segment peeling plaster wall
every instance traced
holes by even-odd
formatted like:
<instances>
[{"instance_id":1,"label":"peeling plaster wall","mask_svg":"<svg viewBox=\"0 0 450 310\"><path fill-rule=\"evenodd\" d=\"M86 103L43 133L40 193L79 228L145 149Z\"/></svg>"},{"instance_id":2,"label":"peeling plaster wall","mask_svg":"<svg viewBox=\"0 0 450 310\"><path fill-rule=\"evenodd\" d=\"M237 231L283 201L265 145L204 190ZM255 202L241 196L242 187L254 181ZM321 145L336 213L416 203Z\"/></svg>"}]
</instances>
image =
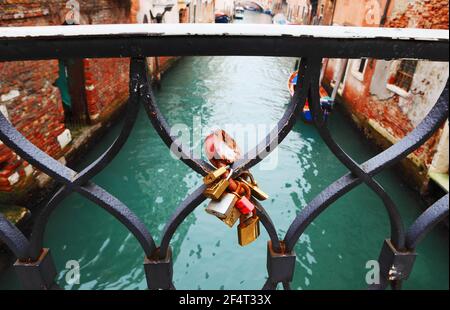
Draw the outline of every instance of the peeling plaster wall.
<instances>
[{"instance_id":1,"label":"peeling plaster wall","mask_svg":"<svg viewBox=\"0 0 450 310\"><path fill-rule=\"evenodd\" d=\"M46 61L26 61L0 62L0 110L27 139L51 157L65 161L73 135L66 126L61 93L55 83L59 76L59 67L57 59ZM106 118L126 101L128 94L129 59L85 59L83 68L84 72L87 110L92 121ZM66 0L12 0L0 1L0 26L42 26L63 24L67 13ZM0 200L7 199L15 192L19 192L38 182L38 178L42 175L0 141ZM130 23L131 1L105 0L80 1L80 24L95 24Z\"/></svg>"},{"instance_id":2,"label":"peeling plaster wall","mask_svg":"<svg viewBox=\"0 0 450 310\"><path fill-rule=\"evenodd\" d=\"M339 94L339 98L358 125L362 127L366 133L384 148L400 140L415 128L429 112L441 94L449 77L449 63L423 61L419 60L409 92L388 85L397 72L400 60L387 61L369 59L362 76L354 73L358 60L349 60L348 67ZM411 27L441 29L448 29L448 1L438 0L393 0L387 16L386 27ZM448 136L448 129L438 131L422 146L409 157L410 163L402 166L406 169L404 174L415 180L411 184L422 190L427 183L428 177L427 173L431 166L440 171L448 171ZM351 0L353 11L349 14L350 1L342 0L337 0L334 24L364 26L364 22L361 18L364 14L363 1L357 5ZM336 59L329 59L325 68L323 83L328 87L333 86L341 67L342 60Z\"/></svg>"},{"instance_id":3,"label":"peeling plaster wall","mask_svg":"<svg viewBox=\"0 0 450 310\"><path fill-rule=\"evenodd\" d=\"M420 61L418 64L411 88L411 100L401 100L399 104L403 111L408 117L414 127L418 125L428 113L441 94L445 86L445 84L449 76L449 64L447 63L424 61Z\"/></svg>"},{"instance_id":4,"label":"peeling plaster wall","mask_svg":"<svg viewBox=\"0 0 450 310\"><path fill-rule=\"evenodd\" d=\"M430 171L442 173L448 173L449 169L449 125L447 121L444 127L441 137L440 141L436 149L436 155L434 156Z\"/></svg>"},{"instance_id":5,"label":"peeling plaster wall","mask_svg":"<svg viewBox=\"0 0 450 310\"><path fill-rule=\"evenodd\" d=\"M381 60L377 60L373 76L370 85L370 94L376 96L380 100L385 100L389 99L393 97L393 93L387 89L386 85L388 81L389 75L389 69L391 65L390 61Z\"/></svg>"}]
</instances>

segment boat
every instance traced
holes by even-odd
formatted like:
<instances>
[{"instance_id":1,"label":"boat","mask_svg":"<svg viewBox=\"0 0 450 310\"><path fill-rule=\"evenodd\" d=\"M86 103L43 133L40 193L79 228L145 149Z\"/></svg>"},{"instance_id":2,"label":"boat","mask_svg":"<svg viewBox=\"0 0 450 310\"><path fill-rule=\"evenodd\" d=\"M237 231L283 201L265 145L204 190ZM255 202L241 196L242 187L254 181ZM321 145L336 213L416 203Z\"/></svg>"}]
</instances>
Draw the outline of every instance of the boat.
<instances>
[{"instance_id":1,"label":"boat","mask_svg":"<svg viewBox=\"0 0 450 310\"><path fill-rule=\"evenodd\" d=\"M334 103L333 99L331 98L323 87L320 87L319 91L320 97L320 104L322 109L324 113L326 119L333 109ZM289 78L288 83L288 87L291 97L294 97L295 87L297 83L298 75L298 70L292 73ZM308 100L306 100L305 105L302 112L303 116L303 120L308 123L312 123L313 121L312 114L310 109Z\"/></svg>"},{"instance_id":2,"label":"boat","mask_svg":"<svg viewBox=\"0 0 450 310\"><path fill-rule=\"evenodd\" d=\"M226 14L222 12L216 12L215 15L215 23L229 23L231 21L230 17Z\"/></svg>"},{"instance_id":3,"label":"boat","mask_svg":"<svg viewBox=\"0 0 450 310\"><path fill-rule=\"evenodd\" d=\"M236 19L243 19L244 17L244 8L240 6L239 6L235 8L234 17Z\"/></svg>"}]
</instances>

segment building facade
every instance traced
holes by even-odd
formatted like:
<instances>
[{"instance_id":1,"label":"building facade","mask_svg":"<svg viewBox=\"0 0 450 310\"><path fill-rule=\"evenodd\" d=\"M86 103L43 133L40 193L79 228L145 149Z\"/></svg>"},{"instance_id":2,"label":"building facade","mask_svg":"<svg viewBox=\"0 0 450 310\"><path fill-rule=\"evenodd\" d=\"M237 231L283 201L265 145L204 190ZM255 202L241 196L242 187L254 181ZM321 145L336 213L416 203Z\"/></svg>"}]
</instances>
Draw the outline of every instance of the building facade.
<instances>
[{"instance_id":1,"label":"building facade","mask_svg":"<svg viewBox=\"0 0 450 310\"><path fill-rule=\"evenodd\" d=\"M232 16L234 15L235 5L235 1L233 0L216 0L215 3L215 7L214 12L221 12L226 14L231 17Z\"/></svg>"},{"instance_id":2,"label":"building facade","mask_svg":"<svg viewBox=\"0 0 450 310\"><path fill-rule=\"evenodd\" d=\"M286 16L289 23L293 24L302 25L306 25L310 24L310 20L312 8L311 4L309 0L287 0L287 9Z\"/></svg>"},{"instance_id":3,"label":"building facade","mask_svg":"<svg viewBox=\"0 0 450 310\"><path fill-rule=\"evenodd\" d=\"M0 110L25 137L52 157L64 161L64 156L71 143L74 125L87 125L99 122L106 118L125 102L128 96L128 75L129 61L125 59L61 59L46 61L24 61L0 63ZM122 23L132 22L130 1L121 1L103 0L83 3L72 1L11 1L1 4L0 19L0 26L34 26L76 24ZM32 167L0 142L0 199L2 193L8 193L25 186L35 173Z\"/></svg>"},{"instance_id":4,"label":"building facade","mask_svg":"<svg viewBox=\"0 0 450 310\"><path fill-rule=\"evenodd\" d=\"M335 90L338 100L360 127L384 149L401 139L415 128L430 110L440 95L448 79L449 73L448 63L410 60L409 59L389 61L366 59L345 60L341 59L329 59L324 62L323 83L330 91ZM359 1L337 0L323 0L318 3L317 19L322 24L346 26L417 28L448 29L448 1L436 0L421 1L417 0L369 0ZM443 128L403 162L401 171L411 185L423 192L429 189L430 179L448 193L448 122Z\"/></svg>"},{"instance_id":5,"label":"building facade","mask_svg":"<svg viewBox=\"0 0 450 310\"><path fill-rule=\"evenodd\" d=\"M64 163L92 137L91 133L111 121L128 99L129 69L129 59L64 59L45 61L21 61L0 63L0 110L27 139L54 158ZM33 0L0 2L0 26L40 26L53 25L146 23L157 22L158 14L162 14L166 7L171 8L160 18L160 22L174 23L185 22L214 22L214 0L107 0L87 1L65 0ZM16 202L18 197L23 197L29 189L37 187L42 188L48 186L49 178L39 172L0 142L0 204L5 203ZM153 73L158 79L161 72L167 69L174 58L160 57L149 61Z\"/></svg>"}]
</instances>

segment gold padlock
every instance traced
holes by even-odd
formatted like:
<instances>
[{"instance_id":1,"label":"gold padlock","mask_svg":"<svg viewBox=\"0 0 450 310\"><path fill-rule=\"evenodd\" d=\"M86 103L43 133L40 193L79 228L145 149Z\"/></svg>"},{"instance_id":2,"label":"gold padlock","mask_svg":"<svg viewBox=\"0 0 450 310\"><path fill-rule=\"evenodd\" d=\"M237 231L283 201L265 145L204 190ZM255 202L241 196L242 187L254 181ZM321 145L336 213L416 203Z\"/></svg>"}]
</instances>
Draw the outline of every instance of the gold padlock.
<instances>
[{"instance_id":1,"label":"gold padlock","mask_svg":"<svg viewBox=\"0 0 450 310\"><path fill-rule=\"evenodd\" d=\"M259 221L259 217L254 213L253 216L249 217L250 218L245 218L241 216L240 224L238 226L238 241L241 246L245 246L251 243L257 239L259 237L260 233Z\"/></svg>"},{"instance_id":2,"label":"gold padlock","mask_svg":"<svg viewBox=\"0 0 450 310\"><path fill-rule=\"evenodd\" d=\"M249 177L251 181L252 182L248 182L244 177L240 177L239 180L245 184L250 187L252 195L253 196L257 199L261 201L265 200L269 198L269 195L262 191L258 186L258 185L254 179L252 174L248 171L247 171L242 175L245 175Z\"/></svg>"},{"instance_id":3,"label":"gold padlock","mask_svg":"<svg viewBox=\"0 0 450 310\"><path fill-rule=\"evenodd\" d=\"M235 207L234 206L232 210L225 219L222 219L222 220L225 224L231 228L233 227L236 222L237 222L241 215L240 211Z\"/></svg>"},{"instance_id":4,"label":"gold padlock","mask_svg":"<svg viewBox=\"0 0 450 310\"><path fill-rule=\"evenodd\" d=\"M219 200L220 198L224 193L230 184L229 179L231 177L232 173L232 168L227 178L225 179L221 179L207 187L203 193L205 197L215 200Z\"/></svg>"},{"instance_id":5,"label":"gold padlock","mask_svg":"<svg viewBox=\"0 0 450 310\"><path fill-rule=\"evenodd\" d=\"M220 168L219 168L205 176L203 179L203 181L205 185L209 185L213 183L226 173L229 167L230 166L224 166Z\"/></svg>"}]
</instances>

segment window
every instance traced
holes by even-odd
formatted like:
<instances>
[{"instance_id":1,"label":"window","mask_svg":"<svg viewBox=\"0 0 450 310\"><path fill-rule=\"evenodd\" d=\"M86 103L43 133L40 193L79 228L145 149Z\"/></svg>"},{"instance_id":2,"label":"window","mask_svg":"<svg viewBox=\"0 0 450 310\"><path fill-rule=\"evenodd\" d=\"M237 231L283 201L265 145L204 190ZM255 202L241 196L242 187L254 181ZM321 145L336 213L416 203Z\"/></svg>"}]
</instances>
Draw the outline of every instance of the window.
<instances>
[{"instance_id":1,"label":"window","mask_svg":"<svg viewBox=\"0 0 450 310\"><path fill-rule=\"evenodd\" d=\"M406 91L407 92L409 91L412 83L414 74L416 70L417 64L417 60L402 60L400 63L397 71L394 78L394 85Z\"/></svg>"},{"instance_id":2,"label":"window","mask_svg":"<svg viewBox=\"0 0 450 310\"><path fill-rule=\"evenodd\" d=\"M362 59L361 60L358 68L358 72L362 74L363 73L364 73L365 66L367 62L367 60L368 59L364 58Z\"/></svg>"}]
</instances>

